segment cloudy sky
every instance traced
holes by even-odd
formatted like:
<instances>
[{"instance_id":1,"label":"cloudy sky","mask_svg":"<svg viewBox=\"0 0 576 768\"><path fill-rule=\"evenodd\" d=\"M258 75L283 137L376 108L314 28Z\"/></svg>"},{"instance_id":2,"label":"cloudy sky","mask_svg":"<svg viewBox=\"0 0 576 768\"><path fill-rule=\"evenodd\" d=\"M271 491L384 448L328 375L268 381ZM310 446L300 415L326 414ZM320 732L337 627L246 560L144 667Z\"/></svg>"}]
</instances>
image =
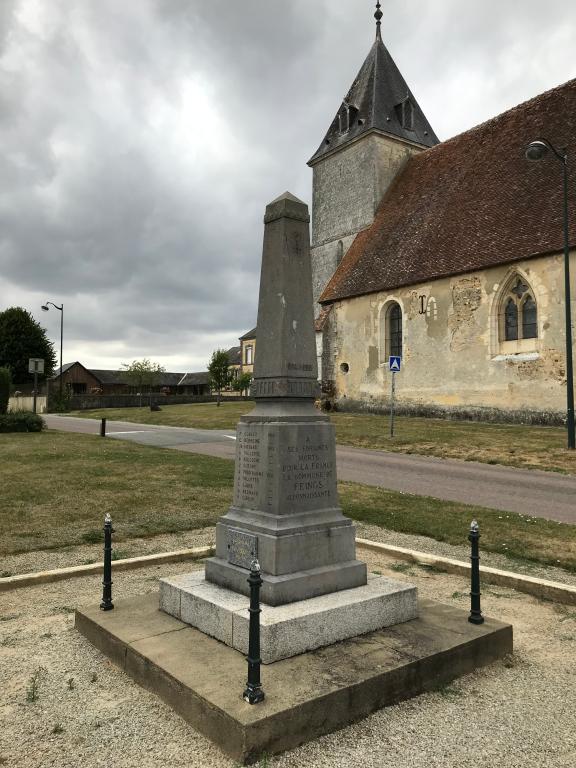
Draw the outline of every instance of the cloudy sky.
<instances>
[{"instance_id":1,"label":"cloudy sky","mask_svg":"<svg viewBox=\"0 0 576 768\"><path fill-rule=\"evenodd\" d=\"M204 370L212 349L232 346L256 321L263 211L266 203L287 189L308 202L311 196L311 171L306 166L374 40L374 2L367 0L19 0L0 0L0 310L17 304L31 311L58 345L60 313L39 311L46 299L65 305L64 363L79 360L89 367L112 367L147 356L173 371ZM383 38L441 140L447 139L545 90L575 77L576 4L573 0L519 1L383 0Z\"/></svg>"}]
</instances>

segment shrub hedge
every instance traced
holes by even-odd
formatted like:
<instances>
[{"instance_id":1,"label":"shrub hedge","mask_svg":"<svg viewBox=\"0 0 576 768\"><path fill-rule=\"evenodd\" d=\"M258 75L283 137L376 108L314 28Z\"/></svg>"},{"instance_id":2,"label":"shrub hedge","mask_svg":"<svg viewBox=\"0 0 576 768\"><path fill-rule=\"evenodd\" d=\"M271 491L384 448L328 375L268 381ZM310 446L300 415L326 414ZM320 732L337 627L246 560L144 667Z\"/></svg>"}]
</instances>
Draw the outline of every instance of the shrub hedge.
<instances>
[{"instance_id":1,"label":"shrub hedge","mask_svg":"<svg viewBox=\"0 0 576 768\"><path fill-rule=\"evenodd\" d=\"M45 422L40 416L31 412L11 412L6 414L0 414L0 433L17 432L41 432L45 427Z\"/></svg>"}]
</instances>

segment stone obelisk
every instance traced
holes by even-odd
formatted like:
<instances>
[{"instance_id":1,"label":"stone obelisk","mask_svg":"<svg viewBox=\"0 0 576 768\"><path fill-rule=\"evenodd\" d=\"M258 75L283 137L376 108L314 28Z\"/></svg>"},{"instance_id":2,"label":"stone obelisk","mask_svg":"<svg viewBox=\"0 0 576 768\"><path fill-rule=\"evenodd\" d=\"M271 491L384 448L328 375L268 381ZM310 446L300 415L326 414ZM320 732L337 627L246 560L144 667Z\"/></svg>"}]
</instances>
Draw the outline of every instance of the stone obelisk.
<instances>
[{"instance_id":1,"label":"stone obelisk","mask_svg":"<svg viewBox=\"0 0 576 768\"><path fill-rule=\"evenodd\" d=\"M216 556L206 561L206 580L239 593L248 594L247 571L254 556L259 560L263 577L262 601L272 606L285 604L367 584L366 566L355 558L355 528L339 507L336 483L335 433L332 423L313 404L319 393L313 315L308 206L288 192L267 205L266 212L257 327L257 350L251 394L256 402L255 410L241 418L238 427L233 505L216 526Z\"/></svg>"}]
</instances>

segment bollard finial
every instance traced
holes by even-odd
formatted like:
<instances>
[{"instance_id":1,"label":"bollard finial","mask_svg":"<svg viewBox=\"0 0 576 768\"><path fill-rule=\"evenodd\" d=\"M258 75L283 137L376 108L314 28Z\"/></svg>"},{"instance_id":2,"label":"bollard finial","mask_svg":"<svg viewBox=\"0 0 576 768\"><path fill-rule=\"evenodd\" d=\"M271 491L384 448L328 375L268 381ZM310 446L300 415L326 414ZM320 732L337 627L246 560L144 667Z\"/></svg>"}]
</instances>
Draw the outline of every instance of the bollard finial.
<instances>
[{"instance_id":1,"label":"bollard finial","mask_svg":"<svg viewBox=\"0 0 576 768\"><path fill-rule=\"evenodd\" d=\"M104 521L106 525L107 524L111 523L112 521L110 513L107 513L106 512Z\"/></svg>"},{"instance_id":2,"label":"bollard finial","mask_svg":"<svg viewBox=\"0 0 576 768\"><path fill-rule=\"evenodd\" d=\"M260 573L261 569L261 567L257 558L254 558L251 563L251 570Z\"/></svg>"},{"instance_id":3,"label":"bollard finial","mask_svg":"<svg viewBox=\"0 0 576 768\"><path fill-rule=\"evenodd\" d=\"M471 532L478 532L479 528L478 522L474 519L475 520L472 520L470 527Z\"/></svg>"}]
</instances>

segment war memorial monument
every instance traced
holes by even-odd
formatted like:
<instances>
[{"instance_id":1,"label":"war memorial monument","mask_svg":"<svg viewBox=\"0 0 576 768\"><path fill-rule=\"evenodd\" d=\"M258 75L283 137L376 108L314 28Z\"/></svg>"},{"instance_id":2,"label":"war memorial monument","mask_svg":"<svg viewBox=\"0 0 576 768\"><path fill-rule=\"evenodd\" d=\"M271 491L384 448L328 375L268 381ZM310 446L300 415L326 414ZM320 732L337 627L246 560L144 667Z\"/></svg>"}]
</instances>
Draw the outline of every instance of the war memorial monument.
<instances>
[{"instance_id":1,"label":"war memorial monument","mask_svg":"<svg viewBox=\"0 0 576 768\"><path fill-rule=\"evenodd\" d=\"M155 692L195 727L244 765L256 761L261 754L281 752L355 721L378 709L434 688L512 651L512 627L490 619L479 625L470 624L463 610L418 598L415 586L370 573L355 555L355 528L338 506L334 426L315 406L318 390L311 279L308 206L287 192L266 207L258 318L258 353L251 392L256 407L238 423L233 505L217 522L215 556L206 561L205 569L162 580L159 593L116 601L115 611L100 612L97 605L77 611L76 627L143 686ZM262 581L261 646L265 700L253 707L243 700L248 642L248 575L255 559L260 564Z\"/></svg>"}]
</instances>

